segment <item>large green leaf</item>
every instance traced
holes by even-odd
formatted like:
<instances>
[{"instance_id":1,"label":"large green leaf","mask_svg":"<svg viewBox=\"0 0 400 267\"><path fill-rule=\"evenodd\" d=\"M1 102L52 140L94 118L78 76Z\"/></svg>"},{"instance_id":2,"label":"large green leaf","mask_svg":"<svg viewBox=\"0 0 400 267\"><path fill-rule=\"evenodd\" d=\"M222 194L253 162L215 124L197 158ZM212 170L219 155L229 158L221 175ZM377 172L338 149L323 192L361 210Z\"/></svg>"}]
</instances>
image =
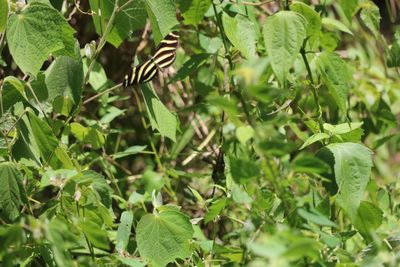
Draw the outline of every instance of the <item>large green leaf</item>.
<instances>
[{"instance_id":1,"label":"large green leaf","mask_svg":"<svg viewBox=\"0 0 400 267\"><path fill-rule=\"evenodd\" d=\"M331 94L337 105L343 113L346 113L346 109L347 97L350 87L351 75L350 71L347 66L346 62L341 59L338 54L331 52L322 52L318 57L316 62L318 71L321 77L324 84L328 89L330 94Z\"/></svg>"},{"instance_id":2,"label":"large green leaf","mask_svg":"<svg viewBox=\"0 0 400 267\"><path fill-rule=\"evenodd\" d=\"M159 99L155 93L152 87L148 84L144 84L141 86L146 106L150 121L153 129L157 129L160 133L160 134L169 138L175 142L176 137L177 121L177 117L172 114L164 105Z\"/></svg>"},{"instance_id":3,"label":"large green leaf","mask_svg":"<svg viewBox=\"0 0 400 267\"><path fill-rule=\"evenodd\" d=\"M180 0L180 10L182 15L184 19L184 24L197 26L200 23L211 4L211 0Z\"/></svg>"},{"instance_id":4,"label":"large green leaf","mask_svg":"<svg viewBox=\"0 0 400 267\"><path fill-rule=\"evenodd\" d=\"M373 231L377 229L382 223L383 219L383 211L378 207L372 203L364 201L362 201L358 209L357 214L356 220L354 221L354 225L360 233L370 241L372 241L371 235L371 231Z\"/></svg>"},{"instance_id":5,"label":"large green leaf","mask_svg":"<svg viewBox=\"0 0 400 267\"><path fill-rule=\"evenodd\" d=\"M280 83L284 84L287 78L289 71L293 64L306 37L306 21L303 16L298 13L290 11L281 11L272 16L268 17L265 23L263 30L264 40L268 54L271 59L271 64L274 72Z\"/></svg>"},{"instance_id":6,"label":"large green leaf","mask_svg":"<svg viewBox=\"0 0 400 267\"><path fill-rule=\"evenodd\" d=\"M234 17L232 17L225 13L223 13L222 18L223 26L226 34L230 42L247 58L254 58L256 54L256 39L257 35L255 31L255 28L252 22L246 17L242 15L238 14Z\"/></svg>"},{"instance_id":7,"label":"large green leaf","mask_svg":"<svg viewBox=\"0 0 400 267\"><path fill-rule=\"evenodd\" d=\"M80 101L82 93L83 77L83 66L79 56L78 60L69 57L61 56L56 59L49 67L46 71L46 77L45 81L48 92L48 101L53 101L57 97L61 96L66 97L72 99L73 103L77 105Z\"/></svg>"},{"instance_id":8,"label":"large green leaf","mask_svg":"<svg viewBox=\"0 0 400 267\"><path fill-rule=\"evenodd\" d=\"M108 36L106 40L117 48L123 41L123 40L131 34L131 32L142 28L145 24L147 15L146 13L145 6L142 0L136 0L132 1L121 10L117 14L114 21L112 29ZM99 35L103 35L107 24L111 16L114 9L115 0L90 0L89 2L92 10L96 13L92 16L96 31ZM118 4L121 8L128 0L123 0L118 2ZM101 17L99 14L98 10L101 10Z\"/></svg>"},{"instance_id":9,"label":"large green leaf","mask_svg":"<svg viewBox=\"0 0 400 267\"><path fill-rule=\"evenodd\" d=\"M380 23L381 17L379 9L372 1L369 1L364 4L363 5L360 15L360 17L363 22L374 35L376 37L378 36L380 27Z\"/></svg>"},{"instance_id":10,"label":"large green leaf","mask_svg":"<svg viewBox=\"0 0 400 267\"><path fill-rule=\"evenodd\" d=\"M53 158L56 158L54 153L59 144L57 139L49 125L45 122L37 117L34 113L28 111L28 115L31 127L32 132L31 132L34 138L35 142L43 160L49 164L52 162Z\"/></svg>"},{"instance_id":11,"label":"large green leaf","mask_svg":"<svg viewBox=\"0 0 400 267\"><path fill-rule=\"evenodd\" d=\"M12 221L18 217L20 213L20 209L24 199L26 199L25 192L22 183L22 175L20 171L11 163L7 162L2 162L4 163L0 163L0 211L5 214L8 219Z\"/></svg>"},{"instance_id":12,"label":"large green leaf","mask_svg":"<svg viewBox=\"0 0 400 267\"><path fill-rule=\"evenodd\" d=\"M357 211L358 209L368 182L370 178L372 163L371 150L360 144L354 143L334 143L325 147L320 155L323 159L332 163L328 158L333 158L334 164L333 166L335 179L338 189L336 200L352 221L354 221L357 216ZM328 150L332 154L326 154Z\"/></svg>"},{"instance_id":13,"label":"large green leaf","mask_svg":"<svg viewBox=\"0 0 400 267\"><path fill-rule=\"evenodd\" d=\"M188 218L183 214L178 211L170 210L163 211L158 214L148 214L142 217L137 226L136 231L136 240L140 255L145 258L155 266L164 266L178 258L182 259L189 256L189 241L192 237L193 233L193 228Z\"/></svg>"},{"instance_id":14,"label":"large green leaf","mask_svg":"<svg viewBox=\"0 0 400 267\"><path fill-rule=\"evenodd\" d=\"M38 73L43 63L48 57L48 56L57 52L70 56L74 54L74 50L69 47L71 43L75 44L73 36L74 30L68 24L60 13L56 10L48 5L36 2L32 2L20 13L11 15L7 25L7 40L10 52L14 60L23 72L35 75Z\"/></svg>"},{"instance_id":15,"label":"large green leaf","mask_svg":"<svg viewBox=\"0 0 400 267\"><path fill-rule=\"evenodd\" d=\"M307 37L309 37L308 42L309 42L311 47L313 47L314 43L317 41L320 36L321 30L321 26L322 24L320 16L313 8L306 4L301 2L296 1L289 6L291 10L301 14L307 21L307 28L306 26Z\"/></svg>"},{"instance_id":16,"label":"large green leaf","mask_svg":"<svg viewBox=\"0 0 400 267\"><path fill-rule=\"evenodd\" d=\"M124 211L121 215L120 223L118 227L117 234L117 239L116 237L117 242L116 246L116 250L121 253L122 252L127 248L129 240L129 238L131 234L131 229L133 221L133 212L131 211Z\"/></svg>"},{"instance_id":17,"label":"large green leaf","mask_svg":"<svg viewBox=\"0 0 400 267\"><path fill-rule=\"evenodd\" d=\"M174 0L143 0L146 6L147 13L149 17L156 44L158 44L167 34L171 32L173 28L178 24L176 17L176 10Z\"/></svg>"},{"instance_id":18,"label":"large green leaf","mask_svg":"<svg viewBox=\"0 0 400 267\"><path fill-rule=\"evenodd\" d=\"M8 1L6 0L0 0L0 33L1 33L5 30L7 22L8 14Z\"/></svg>"}]
</instances>

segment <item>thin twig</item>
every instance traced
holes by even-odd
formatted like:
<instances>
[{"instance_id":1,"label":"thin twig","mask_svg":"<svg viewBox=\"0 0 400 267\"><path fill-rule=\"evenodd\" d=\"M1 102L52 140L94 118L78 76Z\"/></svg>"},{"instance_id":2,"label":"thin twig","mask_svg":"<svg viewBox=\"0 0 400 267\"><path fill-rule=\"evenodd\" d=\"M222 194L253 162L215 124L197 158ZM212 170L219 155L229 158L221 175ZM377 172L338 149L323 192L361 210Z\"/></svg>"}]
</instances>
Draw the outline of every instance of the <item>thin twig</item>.
<instances>
[{"instance_id":1,"label":"thin twig","mask_svg":"<svg viewBox=\"0 0 400 267\"><path fill-rule=\"evenodd\" d=\"M275 2L275 0L267 0L259 2L255 2L241 1L239 2L235 0L231 0L231 3L237 4L241 4L251 6L259 6L270 3Z\"/></svg>"},{"instance_id":2,"label":"thin twig","mask_svg":"<svg viewBox=\"0 0 400 267\"><path fill-rule=\"evenodd\" d=\"M84 101L83 104L84 105L92 101L105 94L106 93L113 91L121 87L122 87L122 85L124 84L120 83L116 85L97 94Z\"/></svg>"}]
</instances>

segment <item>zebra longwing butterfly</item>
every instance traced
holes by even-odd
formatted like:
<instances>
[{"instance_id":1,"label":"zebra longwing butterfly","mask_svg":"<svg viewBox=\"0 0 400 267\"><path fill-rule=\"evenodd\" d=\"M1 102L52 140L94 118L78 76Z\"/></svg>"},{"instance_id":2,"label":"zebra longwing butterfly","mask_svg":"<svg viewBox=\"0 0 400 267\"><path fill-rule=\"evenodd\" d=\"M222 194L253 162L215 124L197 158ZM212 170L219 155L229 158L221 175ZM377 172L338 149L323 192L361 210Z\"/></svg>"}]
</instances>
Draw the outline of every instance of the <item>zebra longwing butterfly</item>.
<instances>
[{"instance_id":1,"label":"zebra longwing butterfly","mask_svg":"<svg viewBox=\"0 0 400 267\"><path fill-rule=\"evenodd\" d=\"M178 41L179 37L178 32L171 32L163 39L157 48L155 54L148 60L138 65L133 68L130 74L125 76L124 85L126 87L130 85L134 85L147 82L153 79L157 72L157 71L170 66L175 61L176 55L176 49L178 45Z\"/></svg>"}]
</instances>

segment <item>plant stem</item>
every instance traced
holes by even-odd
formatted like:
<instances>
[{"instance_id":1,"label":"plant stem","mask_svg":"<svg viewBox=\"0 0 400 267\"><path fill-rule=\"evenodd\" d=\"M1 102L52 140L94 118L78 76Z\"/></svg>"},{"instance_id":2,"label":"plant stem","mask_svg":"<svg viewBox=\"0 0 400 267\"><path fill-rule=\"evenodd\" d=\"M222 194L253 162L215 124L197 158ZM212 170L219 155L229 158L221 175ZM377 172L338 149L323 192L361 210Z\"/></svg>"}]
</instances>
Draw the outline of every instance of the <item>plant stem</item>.
<instances>
[{"instance_id":1,"label":"plant stem","mask_svg":"<svg viewBox=\"0 0 400 267\"><path fill-rule=\"evenodd\" d=\"M225 51L225 58L227 58L231 72L233 69L233 64L231 56L228 49L228 42L220 16L219 16L215 5L213 1L212 5L217 22L217 26L219 29L220 33L223 43ZM251 126L255 126L254 125L252 120L246 103L241 92L235 90L234 94L236 95L243 107L243 110L245 114L246 118L246 119ZM236 87L236 85L232 77L231 76L231 81L234 86Z\"/></svg>"},{"instance_id":2,"label":"plant stem","mask_svg":"<svg viewBox=\"0 0 400 267\"><path fill-rule=\"evenodd\" d=\"M307 70L309 77L311 85L311 88L315 104L316 104L318 116L318 121L321 133L322 131L323 133L323 126L321 118L322 114L321 107L319 101L318 94L316 90L316 86L314 82L313 76L311 70L308 60L306 56L305 45L307 40L305 40L301 49L300 48L300 53L301 55Z\"/></svg>"},{"instance_id":3,"label":"plant stem","mask_svg":"<svg viewBox=\"0 0 400 267\"><path fill-rule=\"evenodd\" d=\"M110 18L107 23L106 28L100 40L95 52L93 56L90 60L90 63L86 74L84 78L84 85L87 83L90 73L93 68L97 58L100 52L106 43L107 38L112 29L115 18L117 14L120 10L122 10L118 5L119 0L116 0L115 3L113 11Z\"/></svg>"}]
</instances>

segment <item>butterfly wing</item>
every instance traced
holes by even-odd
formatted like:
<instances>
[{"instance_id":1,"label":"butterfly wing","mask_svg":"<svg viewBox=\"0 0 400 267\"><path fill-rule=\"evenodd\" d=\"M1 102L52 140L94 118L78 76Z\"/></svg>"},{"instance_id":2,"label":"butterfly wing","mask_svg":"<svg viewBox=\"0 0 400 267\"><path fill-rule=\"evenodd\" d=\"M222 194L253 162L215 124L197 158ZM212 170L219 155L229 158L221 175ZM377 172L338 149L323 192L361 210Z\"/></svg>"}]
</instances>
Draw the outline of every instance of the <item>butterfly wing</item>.
<instances>
[{"instance_id":1,"label":"butterfly wing","mask_svg":"<svg viewBox=\"0 0 400 267\"><path fill-rule=\"evenodd\" d=\"M176 51L178 44L179 36L177 32L171 32L163 39L156 50L155 54L152 58L153 60L159 68L165 68L170 66L175 61L176 55Z\"/></svg>"},{"instance_id":2,"label":"butterfly wing","mask_svg":"<svg viewBox=\"0 0 400 267\"><path fill-rule=\"evenodd\" d=\"M143 83L147 82L154 78L157 73L158 69L166 68L171 65L175 61L176 55L176 50L178 43L179 36L177 32L171 32L163 39L157 48L155 54L148 60L144 62L133 68L130 74L125 76L124 86Z\"/></svg>"}]
</instances>

